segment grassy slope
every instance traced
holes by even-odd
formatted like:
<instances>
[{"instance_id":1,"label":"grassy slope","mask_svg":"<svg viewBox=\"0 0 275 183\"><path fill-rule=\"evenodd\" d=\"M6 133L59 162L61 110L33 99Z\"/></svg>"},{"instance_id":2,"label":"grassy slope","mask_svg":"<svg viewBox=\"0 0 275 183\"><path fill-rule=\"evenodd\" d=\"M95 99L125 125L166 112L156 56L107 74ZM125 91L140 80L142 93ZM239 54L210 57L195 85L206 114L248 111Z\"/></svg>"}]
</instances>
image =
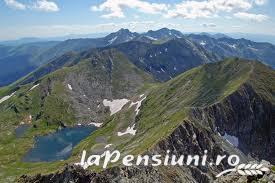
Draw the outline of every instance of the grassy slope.
<instances>
[{"instance_id":1,"label":"grassy slope","mask_svg":"<svg viewBox=\"0 0 275 183\"><path fill-rule=\"evenodd\" d=\"M275 70L267 69L267 66L257 62L255 62L253 67L253 71L249 80L248 83L249 84L253 87L258 94L263 97L268 101L269 101L273 104L275 104L275 83L274 85L275 79Z\"/></svg>"},{"instance_id":2,"label":"grassy slope","mask_svg":"<svg viewBox=\"0 0 275 183\"><path fill-rule=\"evenodd\" d=\"M63 98L65 94L64 89L61 84L62 76L68 71L64 70L52 74L46 77L40 84L40 86L31 91L28 90L32 87L32 84L21 87L14 96L0 105L0 122L1 126L0 131L0 159L1 165L0 170L0 180L5 177L11 179L23 173L31 172L38 173L42 170L50 170L52 166L56 168L56 165L61 164L60 162L53 164L48 164L40 163L34 164L26 163L22 163L21 159L27 151L31 148L34 141L33 137L37 135L48 134L46 133L54 132L58 127L57 119L61 121L66 121L68 125L73 124L74 118L72 110L69 106L69 103ZM26 121L29 115L34 116L32 121L38 128L31 128L23 138L16 139L14 130L22 121ZM47 78L58 78L61 80L56 80L53 85L52 95L46 97L42 101L43 92L43 88L47 86ZM34 119L43 111L43 116L39 120ZM16 113L11 106L15 106L19 113ZM53 123L48 124L49 120Z\"/></svg>"},{"instance_id":3,"label":"grassy slope","mask_svg":"<svg viewBox=\"0 0 275 183\"><path fill-rule=\"evenodd\" d=\"M135 117L134 112L134 108L129 108L129 103L124 107L121 112L113 116L107 118L105 125L83 141L74 149L73 156L68 160L63 162L30 164L26 163L20 163L17 158L17 165L13 165L14 160L8 162L9 156L5 159L0 156L0 161L8 161L3 165L7 167L0 177L17 176L23 173L48 173L62 167L63 163L71 163L79 161L82 150L92 149L93 152L104 147L106 143L113 143L115 147L124 153L139 154L144 152L152 147L160 140L167 137L171 133L183 122L183 120L188 118L188 112L191 107L203 107L218 102L238 89L243 84L248 82L257 83L253 80L254 76L264 72L267 75L261 79L266 80L269 75L274 77L273 71L266 69L266 67L253 62L246 62L233 59L224 62L204 65L186 72L172 80L161 85L153 85L149 87L144 91L140 91L139 94L144 93L148 96L144 102L139 115ZM11 135L10 140L6 142L6 146L0 145L0 152L4 152L3 155L12 153L12 150L6 150L11 148L15 140L21 146L16 149L20 149L16 157L19 158L29 148L32 138L28 137L40 132L28 132L27 140L22 140L29 145L23 146L24 144L14 139L14 135ZM132 124L136 124L137 132L136 136L127 135L120 137L116 136L118 131L123 131ZM264 90L265 86L260 81L257 85L258 91ZM107 141L103 144L97 140L100 137ZM268 81L273 88L273 81ZM267 93L268 97L271 97L268 91ZM8 172L14 172L11 176ZM7 115L6 119L10 119Z\"/></svg>"},{"instance_id":4,"label":"grassy slope","mask_svg":"<svg viewBox=\"0 0 275 183\"><path fill-rule=\"evenodd\" d=\"M0 182L3 180L7 181L23 174L30 173L36 174L39 173L47 173L62 168L67 161L63 161L52 163L25 163L21 162L21 159L24 155L32 146L34 142L34 136L50 133L55 131L59 127L59 122L63 122L67 125L71 126L77 123L69 96L67 87L64 82L65 78L71 73L78 74L88 73L93 81L93 76L105 81L109 79L109 77L105 72L104 74L102 68L100 65L101 70L93 66L89 61L84 60L76 66L61 69L42 78L38 87L31 91L30 90L34 83L22 86L17 90L15 95L8 100L0 104ZM142 78L144 82L144 87L148 87L146 82L150 83L152 80L149 75L138 69L132 64L122 55L115 52L115 57L112 75L113 83L112 81L113 94L114 96L119 95L120 91L124 91L128 86L126 82L121 82L121 75L134 73ZM22 121L26 121L29 115L33 116L32 125L36 125L37 128L31 128L23 138L16 139L15 134L15 129ZM5 88L1 88L0 93L1 98L6 95L12 93L15 87L11 85L11 86ZM108 54L104 55L106 56L101 55L103 64L106 64L105 60L109 59Z\"/></svg>"},{"instance_id":5,"label":"grassy slope","mask_svg":"<svg viewBox=\"0 0 275 183\"><path fill-rule=\"evenodd\" d=\"M225 62L210 64L192 69L162 85L153 87L149 93L147 98L144 102L140 113L136 118L130 115L133 109L126 105L120 113L111 118L107 124L101 129L83 141L74 151L74 155L71 159L76 161L80 159L79 155L81 155L82 150L97 149L99 144L95 141L97 137L106 137L109 143L115 144L116 149L120 149L123 153L139 154L144 152L152 147L162 139L167 137L170 134L182 123L184 119L188 119L188 112L191 107L201 107L212 104L221 100L235 91L245 82L247 81L251 73L253 66L252 62L235 61L234 59ZM117 132L122 130L134 123L137 124L137 135L135 136L128 135L120 137L117 136Z\"/></svg>"}]
</instances>

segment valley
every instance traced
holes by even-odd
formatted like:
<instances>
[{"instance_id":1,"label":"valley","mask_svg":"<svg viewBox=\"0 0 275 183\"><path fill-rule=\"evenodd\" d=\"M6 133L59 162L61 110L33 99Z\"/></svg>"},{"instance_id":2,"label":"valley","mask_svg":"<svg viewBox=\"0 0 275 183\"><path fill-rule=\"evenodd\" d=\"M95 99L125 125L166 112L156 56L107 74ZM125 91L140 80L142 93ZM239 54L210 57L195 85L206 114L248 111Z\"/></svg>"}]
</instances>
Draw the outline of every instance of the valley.
<instances>
[{"instance_id":1,"label":"valley","mask_svg":"<svg viewBox=\"0 0 275 183\"><path fill-rule=\"evenodd\" d=\"M224 162L218 166L161 166L157 167L145 166L124 167L119 163L111 164L106 170L96 167L90 167L86 171L76 164L81 158L84 149L90 154L102 154L106 149L119 151L123 154L144 155L165 154L168 149L176 155L198 154L202 155L206 149L212 160L219 154L237 154L244 163L265 160L274 165L275 141L274 137L275 105L275 72L272 68L273 62L262 55L273 54L273 45L266 44L269 48L258 55L252 50L247 54L236 53L234 48L225 47L218 41L238 42L238 46L248 43L228 38L208 38L208 40L192 35L187 36L175 30L163 29L140 34L121 29L120 31L98 39L69 40L55 45L52 49L56 50L53 57L16 81L0 89L0 182L59 182L63 180L75 182L80 179L84 182L111 182L115 180L127 182L205 182L223 181L214 177L229 166ZM206 45L211 39L217 47L199 44L204 40ZM264 46L259 43L253 43L253 47ZM266 64L260 63L257 58ZM224 48L224 52L218 51Z\"/></svg>"}]
</instances>

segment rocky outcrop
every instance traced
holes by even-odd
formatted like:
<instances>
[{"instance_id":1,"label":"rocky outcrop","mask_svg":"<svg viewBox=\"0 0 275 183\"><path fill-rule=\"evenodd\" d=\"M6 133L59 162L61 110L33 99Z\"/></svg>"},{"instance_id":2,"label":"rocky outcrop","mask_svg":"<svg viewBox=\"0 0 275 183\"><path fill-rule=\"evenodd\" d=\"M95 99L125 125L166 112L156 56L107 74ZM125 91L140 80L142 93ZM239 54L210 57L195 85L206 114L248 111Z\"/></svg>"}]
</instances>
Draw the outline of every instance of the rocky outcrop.
<instances>
[{"instance_id":1,"label":"rocky outcrop","mask_svg":"<svg viewBox=\"0 0 275 183\"><path fill-rule=\"evenodd\" d=\"M265 159L274 164L275 162L275 138L274 134L275 130L275 106L264 98L257 94L250 85L245 84L238 90L220 102L204 108L194 108L192 112L192 119L211 128L213 132L218 133L223 136L225 133L238 138L239 143L238 147L243 153L259 160Z\"/></svg>"},{"instance_id":2,"label":"rocky outcrop","mask_svg":"<svg viewBox=\"0 0 275 183\"><path fill-rule=\"evenodd\" d=\"M90 171L87 171L77 166L68 166L62 171L54 174L44 175L38 175L31 177L24 175L20 177L17 181L19 183L49 183L110 183L121 182L130 183L151 182L149 183L167 182L168 179L163 172L159 171L155 168L149 167L116 167L108 169L99 173L95 173ZM180 182L181 182L179 177L175 177L171 176L169 182L174 182L173 180L179 180L175 182ZM166 172L167 173L170 171Z\"/></svg>"}]
</instances>

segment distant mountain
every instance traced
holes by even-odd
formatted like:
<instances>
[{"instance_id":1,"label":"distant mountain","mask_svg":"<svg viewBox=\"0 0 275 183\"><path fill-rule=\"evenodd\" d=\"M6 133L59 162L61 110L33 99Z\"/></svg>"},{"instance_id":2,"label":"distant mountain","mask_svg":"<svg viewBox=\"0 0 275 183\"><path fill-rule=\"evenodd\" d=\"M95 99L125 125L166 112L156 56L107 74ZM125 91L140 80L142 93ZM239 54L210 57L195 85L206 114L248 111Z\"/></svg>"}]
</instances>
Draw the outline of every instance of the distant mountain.
<instances>
[{"instance_id":1,"label":"distant mountain","mask_svg":"<svg viewBox=\"0 0 275 183\"><path fill-rule=\"evenodd\" d=\"M229 38L231 37L225 34L219 33L211 33L203 32L201 33L193 33L190 35L194 35L207 36L215 39L224 38ZM184 35L187 36L191 34L189 34Z\"/></svg>"},{"instance_id":2,"label":"distant mountain","mask_svg":"<svg viewBox=\"0 0 275 183\"><path fill-rule=\"evenodd\" d=\"M151 74L159 81L166 81L172 78L185 71L200 65L216 61L217 59L215 55L207 51L202 47L198 44L191 42L184 38L179 39L173 39L169 41L160 44L156 44L139 42L129 42L113 46L120 51L126 54L134 64Z\"/></svg>"},{"instance_id":3,"label":"distant mountain","mask_svg":"<svg viewBox=\"0 0 275 183\"><path fill-rule=\"evenodd\" d=\"M0 45L11 46L18 46L24 44L39 42L43 42L60 41L64 41L70 39L87 38L98 38L103 37L109 34L107 33L92 33L90 34L72 34L64 36L54 37L38 38L34 37L30 37L22 38L14 40L0 41Z\"/></svg>"},{"instance_id":4,"label":"distant mountain","mask_svg":"<svg viewBox=\"0 0 275 183\"><path fill-rule=\"evenodd\" d=\"M236 39L240 39L242 38L250 40L256 42L267 42L275 45L275 35L267 35L259 34L243 33L228 33L229 36Z\"/></svg>"},{"instance_id":5,"label":"distant mountain","mask_svg":"<svg viewBox=\"0 0 275 183\"><path fill-rule=\"evenodd\" d=\"M207 50L210 52L214 53L220 57L219 59L221 60L227 57L236 57L250 59L254 60L258 60L275 68L275 60L273 59L275 56L275 46L269 43L259 43L244 39L237 39L229 38L225 37L216 39L206 35L198 35L192 34L187 37L192 41L193 41L201 45Z\"/></svg>"},{"instance_id":6,"label":"distant mountain","mask_svg":"<svg viewBox=\"0 0 275 183\"><path fill-rule=\"evenodd\" d=\"M30 43L17 46L0 46L0 63L1 69L6 70L0 73L0 87L11 83L15 81L21 77L31 72L41 66L50 62L54 59L59 57L68 52L74 51L75 52L81 52L93 48L97 48L115 45L135 40L142 36L140 34L131 32L127 29L121 29L118 31L110 34L102 38L94 38L72 39L60 42L48 42ZM149 31L148 35L155 37L154 40L162 39L163 40L169 38L179 37L180 33L178 31L166 29L162 29L158 31ZM37 39L25 39L21 42L28 41L26 40L33 41ZM152 42L152 40L147 38L147 42ZM139 39L140 42L145 40ZM19 40L16 44L20 42Z\"/></svg>"},{"instance_id":7,"label":"distant mountain","mask_svg":"<svg viewBox=\"0 0 275 183\"><path fill-rule=\"evenodd\" d=\"M24 84L28 83L33 82L50 73L67 66L71 66L76 64L83 60L89 59L89 57L97 55L98 51L102 51L112 49L114 49L124 54L129 60L131 62L139 68L151 75L158 81L166 81L174 77L183 72L200 65L217 61L217 57L213 54L207 51L200 45L192 42L184 38L180 39L173 39L160 44L149 43L136 41L131 41L111 46L100 48L96 48L78 53L76 52L68 52L61 56L54 59L49 63L41 67L20 80L16 84ZM117 35L111 35L114 37L118 37Z\"/></svg>"},{"instance_id":8,"label":"distant mountain","mask_svg":"<svg viewBox=\"0 0 275 183\"><path fill-rule=\"evenodd\" d=\"M258 43L243 39L234 39L222 34L215 34L211 35L207 33L184 35L180 31L164 28L156 31L150 31L140 34L132 32L127 29L121 29L102 38L94 38L72 39L60 42L48 42L32 43L19 46L0 46L0 66L5 70L0 75L0 86L7 85L28 74L43 65L51 62L55 62L63 55L69 52L80 53L90 49L97 48L103 49L113 47L118 48L131 58L130 60L141 68L153 74L158 80L165 81L184 71L202 64L221 60L228 57L238 57L261 61L264 63L275 67L273 58L275 53L275 47L267 43Z\"/></svg>"},{"instance_id":9,"label":"distant mountain","mask_svg":"<svg viewBox=\"0 0 275 183\"><path fill-rule=\"evenodd\" d=\"M47 40L43 40L42 38L38 38L32 37L34 38L29 37L31 38L23 38L15 40L4 41L0 41L0 45L11 46L19 46L19 45L31 43L49 41Z\"/></svg>"},{"instance_id":10,"label":"distant mountain","mask_svg":"<svg viewBox=\"0 0 275 183\"><path fill-rule=\"evenodd\" d=\"M119 44L122 43L131 41L139 35L138 33L133 33L131 32L127 29L120 29L118 32L112 33L108 35L105 38L104 36L105 44L106 46L111 45Z\"/></svg>"},{"instance_id":11,"label":"distant mountain","mask_svg":"<svg viewBox=\"0 0 275 183\"><path fill-rule=\"evenodd\" d=\"M41 53L57 44L59 42L41 42L37 43L31 43L25 44L18 46L0 46L0 86L8 85L9 84L15 81L24 76L43 64L37 59L38 57Z\"/></svg>"},{"instance_id":12,"label":"distant mountain","mask_svg":"<svg viewBox=\"0 0 275 183\"><path fill-rule=\"evenodd\" d=\"M126 42L128 42L134 40L138 41L151 42L159 40L164 40L166 39L179 38L184 36L178 31L174 30L170 30L166 28L164 28L157 31L148 31L147 33L141 34L131 32L127 29L121 29L118 31L110 34L102 38L98 38L88 39L90 38L82 39L72 39L62 42L54 47L43 54L41 55L41 59L44 60L48 60L62 55L67 52L72 51L84 51L88 49L95 48L103 47L120 44ZM144 38L146 39L142 39L142 37Z\"/></svg>"},{"instance_id":13,"label":"distant mountain","mask_svg":"<svg viewBox=\"0 0 275 183\"><path fill-rule=\"evenodd\" d=\"M163 28L155 31L150 30L146 33L140 34L143 36L149 37L148 38L153 40L166 39L181 38L185 36L179 31L172 29L171 30L167 28Z\"/></svg>"},{"instance_id":14,"label":"distant mountain","mask_svg":"<svg viewBox=\"0 0 275 183\"><path fill-rule=\"evenodd\" d=\"M210 36L216 39L225 38L231 38L231 37L225 34L220 33L217 33L212 35Z\"/></svg>"}]
</instances>

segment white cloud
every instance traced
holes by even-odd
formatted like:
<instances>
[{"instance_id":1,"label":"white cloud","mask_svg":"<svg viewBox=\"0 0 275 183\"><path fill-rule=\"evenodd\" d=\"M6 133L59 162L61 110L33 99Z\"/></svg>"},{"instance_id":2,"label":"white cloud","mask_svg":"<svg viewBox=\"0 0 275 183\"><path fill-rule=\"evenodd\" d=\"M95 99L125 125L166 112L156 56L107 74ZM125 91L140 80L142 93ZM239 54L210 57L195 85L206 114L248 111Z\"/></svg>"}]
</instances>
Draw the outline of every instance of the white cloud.
<instances>
[{"instance_id":1,"label":"white cloud","mask_svg":"<svg viewBox=\"0 0 275 183\"><path fill-rule=\"evenodd\" d=\"M167 11L169 6L165 4L154 3L150 3L145 1L139 0L122 0L124 1L118 0L106 0L106 1L98 6L95 6L91 7L91 10L94 11L105 11L109 12L109 14L105 14L101 17L107 18L111 18L114 17L121 18L125 17L123 10L123 8L134 8L141 12L147 13L150 14L156 14L161 13L165 11Z\"/></svg>"},{"instance_id":2,"label":"white cloud","mask_svg":"<svg viewBox=\"0 0 275 183\"><path fill-rule=\"evenodd\" d=\"M238 25L233 25L232 28L234 29L238 29L242 28L242 26Z\"/></svg>"},{"instance_id":3,"label":"white cloud","mask_svg":"<svg viewBox=\"0 0 275 183\"><path fill-rule=\"evenodd\" d=\"M101 17L108 18L121 18L125 17L124 8L130 8L135 9L138 11L150 14L163 14L164 17L168 18L172 18L179 17L187 19L206 18L217 18L222 13L232 13L241 11L245 12L252 8L254 4L255 5L261 5L265 4L268 0L207 0L200 0L202 1L194 0L185 0L179 3L175 4L152 3L142 0L123 0L125 1L117 0L105 0L104 2L96 6L92 6L90 10L95 11L105 12Z\"/></svg>"},{"instance_id":4,"label":"white cloud","mask_svg":"<svg viewBox=\"0 0 275 183\"><path fill-rule=\"evenodd\" d=\"M33 9L39 10L40 11L51 12L55 12L59 11L59 8L55 2L44 0L39 0L33 5Z\"/></svg>"},{"instance_id":5,"label":"white cloud","mask_svg":"<svg viewBox=\"0 0 275 183\"><path fill-rule=\"evenodd\" d=\"M217 27L217 25L213 23L206 23L202 24L202 26L208 28L212 28Z\"/></svg>"},{"instance_id":6,"label":"white cloud","mask_svg":"<svg viewBox=\"0 0 275 183\"><path fill-rule=\"evenodd\" d=\"M26 9L26 5L25 5L22 3L18 2L15 0L4 0L7 6L9 6L9 7L21 10L25 10Z\"/></svg>"},{"instance_id":7,"label":"white cloud","mask_svg":"<svg viewBox=\"0 0 275 183\"><path fill-rule=\"evenodd\" d=\"M15 0L4 0L7 6L9 6L9 7L21 10L30 9L42 11L49 12L54 12L59 11L59 8L55 2L46 0L36 0L31 4L24 4Z\"/></svg>"},{"instance_id":8,"label":"white cloud","mask_svg":"<svg viewBox=\"0 0 275 183\"><path fill-rule=\"evenodd\" d=\"M188 19L204 18L208 18L217 16L218 13L225 12L230 12L238 10L247 10L251 8L252 8L252 3L248 0L229 0L231 1L225 0L215 0L201 1L197 1L191 0L193 1L183 1L183 2L176 5L174 9L168 11L166 17L170 18L177 17L182 17Z\"/></svg>"},{"instance_id":9,"label":"white cloud","mask_svg":"<svg viewBox=\"0 0 275 183\"><path fill-rule=\"evenodd\" d=\"M266 15L260 14L255 14L243 12L238 12L240 13L235 13L234 16L240 19L244 20L248 20L260 22L268 20L270 18Z\"/></svg>"},{"instance_id":10,"label":"white cloud","mask_svg":"<svg viewBox=\"0 0 275 183\"><path fill-rule=\"evenodd\" d=\"M263 5L267 3L269 1L267 0L254 0L255 4L258 5Z\"/></svg>"}]
</instances>

